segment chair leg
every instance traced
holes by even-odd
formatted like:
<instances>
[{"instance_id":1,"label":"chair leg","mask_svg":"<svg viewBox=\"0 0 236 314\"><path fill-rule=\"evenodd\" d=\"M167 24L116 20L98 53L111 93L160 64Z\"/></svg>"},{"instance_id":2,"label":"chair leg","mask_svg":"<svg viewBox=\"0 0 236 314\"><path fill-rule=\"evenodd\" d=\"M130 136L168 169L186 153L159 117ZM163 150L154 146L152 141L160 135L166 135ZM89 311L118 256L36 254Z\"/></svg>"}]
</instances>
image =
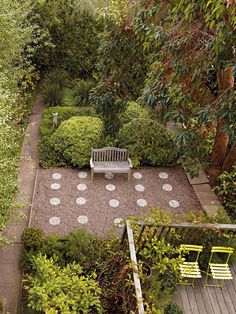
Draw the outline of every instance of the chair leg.
<instances>
[{"instance_id":1,"label":"chair leg","mask_svg":"<svg viewBox=\"0 0 236 314\"><path fill-rule=\"evenodd\" d=\"M128 181L130 181L131 177L131 170L129 170L128 175Z\"/></svg>"},{"instance_id":2,"label":"chair leg","mask_svg":"<svg viewBox=\"0 0 236 314\"><path fill-rule=\"evenodd\" d=\"M91 179L93 182L94 173L93 169L91 169Z\"/></svg>"}]
</instances>

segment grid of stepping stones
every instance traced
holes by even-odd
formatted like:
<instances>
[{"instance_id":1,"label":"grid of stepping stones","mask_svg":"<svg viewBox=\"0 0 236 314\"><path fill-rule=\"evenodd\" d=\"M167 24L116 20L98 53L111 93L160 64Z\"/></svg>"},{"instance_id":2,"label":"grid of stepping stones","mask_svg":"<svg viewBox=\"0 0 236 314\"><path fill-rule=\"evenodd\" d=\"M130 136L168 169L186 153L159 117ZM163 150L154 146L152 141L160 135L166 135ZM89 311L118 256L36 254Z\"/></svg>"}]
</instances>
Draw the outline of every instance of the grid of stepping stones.
<instances>
[{"instance_id":1,"label":"grid of stepping stones","mask_svg":"<svg viewBox=\"0 0 236 314\"><path fill-rule=\"evenodd\" d=\"M84 170L61 168L56 169L39 169L36 185L32 208L31 219L31 226L39 227L43 229L46 234L53 233L57 233L64 235L77 228L86 228L100 237L106 236L114 227L122 227L123 220L130 216L142 216L148 214L151 208L160 208L164 210L171 210L174 212L185 213L191 211L195 212L201 209L200 204L192 188L187 179L185 172L180 168L143 168L132 171L132 179L128 182L127 175L106 173L107 174L96 174L92 182L89 169Z\"/></svg>"}]
</instances>

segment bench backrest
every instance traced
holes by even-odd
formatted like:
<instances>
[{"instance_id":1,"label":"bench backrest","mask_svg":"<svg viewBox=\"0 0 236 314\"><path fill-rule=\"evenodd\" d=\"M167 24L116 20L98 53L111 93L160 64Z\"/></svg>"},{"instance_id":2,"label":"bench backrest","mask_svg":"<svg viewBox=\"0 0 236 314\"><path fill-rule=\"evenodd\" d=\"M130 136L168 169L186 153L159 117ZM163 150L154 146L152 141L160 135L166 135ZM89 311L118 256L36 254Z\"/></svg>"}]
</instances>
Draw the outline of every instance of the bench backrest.
<instances>
[{"instance_id":1,"label":"bench backrest","mask_svg":"<svg viewBox=\"0 0 236 314\"><path fill-rule=\"evenodd\" d=\"M108 161L115 162L123 162L128 161L128 153L127 149L121 149L113 147L103 147L105 148L97 149L92 149L92 160L95 162L110 162Z\"/></svg>"}]
</instances>

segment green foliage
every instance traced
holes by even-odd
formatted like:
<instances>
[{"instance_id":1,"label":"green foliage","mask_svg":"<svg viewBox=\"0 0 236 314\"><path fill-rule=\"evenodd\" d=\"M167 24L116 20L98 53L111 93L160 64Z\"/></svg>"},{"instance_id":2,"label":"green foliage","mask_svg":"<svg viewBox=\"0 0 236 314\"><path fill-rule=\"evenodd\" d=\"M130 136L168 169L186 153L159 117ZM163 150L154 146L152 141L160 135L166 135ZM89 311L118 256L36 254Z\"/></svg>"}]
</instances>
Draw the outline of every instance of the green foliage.
<instances>
[{"instance_id":1,"label":"green foliage","mask_svg":"<svg viewBox=\"0 0 236 314\"><path fill-rule=\"evenodd\" d=\"M97 60L97 52L99 43L98 34L101 28L101 24L98 21L93 6L85 5L85 1L73 0L62 0L59 2L56 0L47 1L43 0L34 2L32 10L32 20L50 37L50 42L47 46L39 47L33 55L33 60L39 69L43 70L47 70L58 66L65 69L70 73L78 77L89 77L93 71Z\"/></svg>"},{"instance_id":2,"label":"green foliage","mask_svg":"<svg viewBox=\"0 0 236 314\"><path fill-rule=\"evenodd\" d=\"M25 281L25 287L28 291L29 301L28 306L33 309L40 311L42 311L47 314L66 313L88 313L91 311L95 311L95 313L102 313L102 308L100 299L101 291L97 282L95 281L96 275L94 272L92 276L86 276L83 274L83 270L79 264L69 264L63 268L59 267L52 258L48 259L41 254L39 254L33 258L33 262L34 276L27 275Z\"/></svg>"},{"instance_id":3,"label":"green foliage","mask_svg":"<svg viewBox=\"0 0 236 314\"><path fill-rule=\"evenodd\" d=\"M219 177L219 183L217 187L215 189L221 198L226 209L229 215L234 219L236 219L236 166L234 166L232 172L228 173L229 172L223 172Z\"/></svg>"},{"instance_id":4,"label":"green foliage","mask_svg":"<svg viewBox=\"0 0 236 314\"><path fill-rule=\"evenodd\" d=\"M177 158L178 154L178 150L177 146L174 141L174 137L172 133L166 128L162 125L155 121L151 119L143 118L134 119L128 123L123 125L118 135L118 141L120 146L128 149L130 155L135 166L143 165L160 166L169 165L173 163Z\"/></svg>"},{"instance_id":5,"label":"green foliage","mask_svg":"<svg viewBox=\"0 0 236 314\"><path fill-rule=\"evenodd\" d=\"M164 310L164 314L183 314L183 312L181 308L176 304L172 303L171 303L167 305Z\"/></svg>"},{"instance_id":6,"label":"green foliage","mask_svg":"<svg viewBox=\"0 0 236 314\"><path fill-rule=\"evenodd\" d=\"M91 152L92 147L98 147L101 145L102 127L102 123L100 119L95 117L73 117L68 120L62 123L58 129L54 132L50 139L50 145L53 149L59 160L64 161L67 165L71 166L84 167L88 165L90 160Z\"/></svg>"},{"instance_id":7,"label":"green foliage","mask_svg":"<svg viewBox=\"0 0 236 314\"><path fill-rule=\"evenodd\" d=\"M139 104L135 102L128 102L126 110L122 113L121 118L121 123L124 124L128 123L129 122L134 119L141 118L148 118L149 116L148 111L143 107Z\"/></svg>"},{"instance_id":8,"label":"green foliage","mask_svg":"<svg viewBox=\"0 0 236 314\"><path fill-rule=\"evenodd\" d=\"M41 248L43 242L44 234L42 230L38 228L30 227L25 229L24 230L22 236L22 241L26 249L28 250L30 249L37 250Z\"/></svg>"},{"instance_id":9,"label":"green foliage","mask_svg":"<svg viewBox=\"0 0 236 314\"><path fill-rule=\"evenodd\" d=\"M58 157L55 153L53 148L50 144L50 139L53 133L55 132L56 128L53 128L52 121L52 113L57 112L58 114L58 128L64 120L65 121L74 116L87 116L94 115L93 109L90 106L89 108L85 107L78 108L56 107L52 107L44 110L43 118L40 125L40 130L41 138L39 146L39 161L41 166L45 168L55 166L66 166L67 164L65 160Z\"/></svg>"},{"instance_id":10,"label":"green foliage","mask_svg":"<svg viewBox=\"0 0 236 314\"><path fill-rule=\"evenodd\" d=\"M90 95L90 91L94 88L96 84L94 81L88 80L77 80L74 82L73 89L73 97L74 95L76 105L83 106L88 106L90 103L89 97Z\"/></svg>"}]
</instances>

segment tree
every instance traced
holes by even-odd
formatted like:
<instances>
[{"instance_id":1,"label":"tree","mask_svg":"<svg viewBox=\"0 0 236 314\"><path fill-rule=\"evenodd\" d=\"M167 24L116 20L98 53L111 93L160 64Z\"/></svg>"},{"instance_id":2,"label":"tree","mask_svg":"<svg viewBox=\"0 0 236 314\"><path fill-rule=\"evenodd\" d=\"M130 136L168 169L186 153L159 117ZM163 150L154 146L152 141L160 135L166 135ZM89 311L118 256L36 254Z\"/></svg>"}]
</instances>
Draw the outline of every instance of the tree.
<instances>
[{"instance_id":1,"label":"tree","mask_svg":"<svg viewBox=\"0 0 236 314\"><path fill-rule=\"evenodd\" d=\"M236 9L234 1L216 0L190 0L178 0L174 2L164 1L151 1L140 1L135 4L137 12L134 19L135 30L143 44L143 48L150 56L150 65L143 96L143 102L153 106L159 103L169 111L168 117L178 123L179 133L177 137L183 149L183 160L186 165L192 164L194 159L210 154L212 149L211 164L215 174L223 170L230 170L236 161L235 123L236 116L233 67L235 60L236 25L235 15ZM209 141L213 141L213 145L209 145Z\"/></svg>"}]
</instances>

